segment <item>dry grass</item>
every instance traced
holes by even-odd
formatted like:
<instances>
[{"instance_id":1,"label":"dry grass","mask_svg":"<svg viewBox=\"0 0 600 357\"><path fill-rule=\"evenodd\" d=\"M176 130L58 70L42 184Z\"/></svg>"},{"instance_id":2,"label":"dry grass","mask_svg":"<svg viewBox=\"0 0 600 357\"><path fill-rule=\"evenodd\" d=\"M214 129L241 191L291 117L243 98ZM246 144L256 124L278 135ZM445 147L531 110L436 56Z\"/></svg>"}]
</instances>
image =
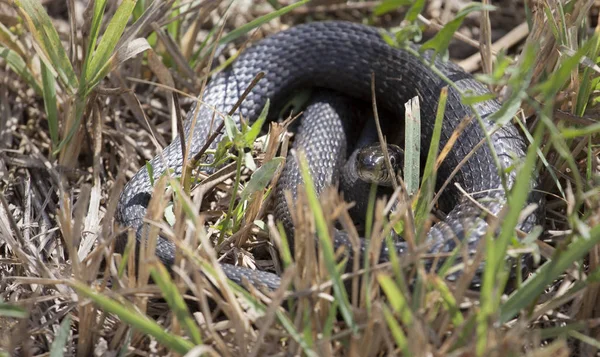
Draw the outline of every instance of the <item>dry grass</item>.
<instances>
[{"instance_id":1,"label":"dry grass","mask_svg":"<svg viewBox=\"0 0 600 357\"><path fill-rule=\"evenodd\" d=\"M0 21L13 37L7 40L0 31L0 44L19 44L13 49L27 59L24 72L32 74L29 81L0 60L0 298L10 304L0 305L0 354L42 355L52 351L76 356L119 354L151 355L182 354L197 346L193 353L212 355L394 355L403 352L414 355L519 355L540 356L595 355L599 346L598 246L591 245L583 258L556 273L519 316L499 323L500 310L482 316L480 292L469 290L465 280L448 286L436 275L417 269L378 275L390 267L372 267L371 274L349 274L352 322L338 316L344 314L323 258L308 244L318 227L305 196L293 215L300 228L296 231L294 264L285 253L286 241L268 215L270 207L264 191L252 195L235 232L229 228L219 231L237 185L234 163L209 177L190 195L181 195L173 208L178 223L171 227L161 226L175 237L181 253L172 278L165 274L149 249L142 252L137 276L133 254L115 254L114 240L121 231L113 225L116 201L124 183L178 132L179 105L186 111L212 71L250 42L298 23L331 18L359 21L369 18L380 2L373 1L342 3L327 0L297 8L243 36L214 54L208 47L202 51L203 58L194 57L200 43L215 31L225 35L274 9L267 3L240 2L233 5L207 0L179 13L165 3L148 12L146 24L129 26L118 43L127 45L109 62L113 65L83 103L84 119L68 146L58 148L41 94L32 88L45 79L40 63L40 51L10 0L0 0ZM578 35L596 25L598 8L587 9L589 2L575 1L569 16L561 18L557 1L530 4L533 13L528 19L521 3L503 0L497 12L469 14L450 49L451 56L468 70L489 73L501 47L516 55L527 42L541 45L532 67L531 89L559 68L579 46ZM572 137L550 131L543 146L542 189L547 192L546 229L539 242L521 248L551 260L572 241L600 227L600 158L596 132ZM44 1L76 73L80 73L89 37L91 12L82 1ZM584 77L599 77L594 68L578 66L569 75L568 85L556 92L553 116L555 128L597 125L597 107L591 105L581 111L578 98ZM250 295L227 283L218 270L206 275L198 274L198 266L210 272L218 258L241 265L283 273L283 289L268 296L251 288ZM436 32L465 5L458 1L430 1L419 22L427 25L426 37ZM77 103L64 83L56 83L56 99L61 139L76 117ZM339 194L329 191L320 198L327 226L339 219L347 230L354 231ZM287 139L282 144L273 140L255 153L259 165L278 154L286 157ZM149 206L150 217L159 221L169 201L157 194ZM398 25L403 13L395 10L372 21L381 27ZM291 311L277 309L291 283L295 287L296 307ZM404 278L417 275L423 279L421 288L408 292ZM565 31L555 37L544 6L554 11L552 16ZM518 116L524 122L540 109L526 104ZM492 87L506 97L518 89L511 84ZM188 305L198 312L191 316L175 291L188 296ZM385 229L382 215L373 222L374 233ZM107 7L105 22L118 11L113 1ZM203 214L183 219L189 209L197 209ZM171 190L187 191L170 181ZM380 201L375 212L384 212L385 204ZM550 100L541 94L532 103ZM405 267L418 259L413 260L392 265ZM246 169L239 178L246 181L250 173ZM158 285L146 283L151 273ZM542 119L525 124L533 129ZM483 43L483 59L477 49ZM581 18L589 19L580 29ZM284 130L276 124L271 130Z\"/></svg>"}]
</instances>

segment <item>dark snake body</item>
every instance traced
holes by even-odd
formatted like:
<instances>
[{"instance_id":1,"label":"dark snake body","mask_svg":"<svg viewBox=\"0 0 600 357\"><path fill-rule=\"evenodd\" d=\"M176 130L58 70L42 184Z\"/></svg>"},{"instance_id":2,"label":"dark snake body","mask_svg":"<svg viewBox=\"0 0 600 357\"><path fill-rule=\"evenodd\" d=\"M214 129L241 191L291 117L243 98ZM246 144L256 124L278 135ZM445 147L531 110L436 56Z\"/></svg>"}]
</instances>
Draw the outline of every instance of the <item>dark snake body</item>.
<instances>
[{"instance_id":1,"label":"dark snake body","mask_svg":"<svg viewBox=\"0 0 600 357\"><path fill-rule=\"evenodd\" d=\"M294 27L262 40L244 51L229 68L213 77L205 91L198 115L195 130L191 140L190 157L199 151L220 119L213 123L213 108L222 113L228 112L260 71L266 75L254 88L233 117L237 120L240 112L250 123L257 119L267 100L271 102L270 119L274 119L289 96L297 89L318 87L333 90L348 97L369 102L371 97L371 75L374 74L378 107L389 112L400 128L404 119L404 103L418 94L421 106L422 155L425 159L433 131L440 91L447 84L419 59L404 50L394 48L385 43L378 29L357 24L342 22L318 22ZM488 227L479 207L457 190L454 184L458 184L485 208L497 215L506 200L501 178L488 143L479 147L458 171L440 199L439 206L442 211L449 212L445 219L434 225L428 232L428 252L450 252L456 247L457 241L464 240L472 250ZM503 170L513 165L515 161L524 158L527 145L515 126L509 123L499 127L487 118L501 108L497 100L488 100L474 105L491 137L491 143ZM117 222L138 232L138 238L152 190L148 173L144 166L127 184L121 196L117 213ZM457 166L485 136L484 129L474 119L464 130L437 172L437 183L443 183ZM449 87L440 145L441 149L462 120L473 114L470 108L462 103L459 92ZM490 93L485 87L456 65L436 60L435 67L455 83L462 91L469 90L474 96ZM290 227L291 223L282 190L289 189L295 192L295 186L299 181L299 174L289 161L277 186L275 216ZM322 161L317 154L330 147L326 130L320 131L318 126L312 126L314 130L310 135L313 148L307 151L312 174L318 179L333 169L320 167ZM230 279L240 283L243 275L253 283L275 288L279 285L279 279L275 274L257 271L222 263L222 268ZM180 141L176 139L158 156L151 161L156 179L165 171L166 165L175 171L176 176L181 173L182 157ZM175 247L170 240L159 238L156 255L167 266L173 265ZM519 227L526 231L539 221L540 217L536 210ZM334 247L350 244L344 232L336 232ZM516 174L515 170L510 170L505 176L507 186L512 187ZM189 133L190 119L199 108L197 107L188 114L184 132ZM404 243L398 242L396 246L399 255L405 254L407 249ZM388 260L388 251L383 247L381 261Z\"/></svg>"}]
</instances>

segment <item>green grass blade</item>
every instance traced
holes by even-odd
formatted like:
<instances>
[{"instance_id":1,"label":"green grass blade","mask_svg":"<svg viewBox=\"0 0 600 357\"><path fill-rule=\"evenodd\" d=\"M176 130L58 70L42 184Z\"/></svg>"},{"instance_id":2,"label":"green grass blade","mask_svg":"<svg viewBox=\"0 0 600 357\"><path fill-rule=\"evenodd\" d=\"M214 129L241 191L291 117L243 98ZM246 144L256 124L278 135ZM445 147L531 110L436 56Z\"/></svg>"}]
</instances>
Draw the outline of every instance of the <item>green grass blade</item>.
<instances>
[{"instance_id":1,"label":"green grass blade","mask_svg":"<svg viewBox=\"0 0 600 357\"><path fill-rule=\"evenodd\" d=\"M418 190L420 170L421 129L420 106L418 96L405 103L405 134L404 177L407 193L411 196Z\"/></svg>"},{"instance_id":2,"label":"green grass blade","mask_svg":"<svg viewBox=\"0 0 600 357\"><path fill-rule=\"evenodd\" d=\"M426 4L426 0L415 0L413 4L406 14L405 19L407 21L410 23L414 23L422 12Z\"/></svg>"},{"instance_id":3,"label":"green grass blade","mask_svg":"<svg viewBox=\"0 0 600 357\"><path fill-rule=\"evenodd\" d=\"M109 23L96 50L94 51L88 67L85 73L85 93L100 80L99 79L104 77L109 66L109 60L114 50L124 31L136 3L136 0L123 0L121 4L117 9L114 16Z\"/></svg>"},{"instance_id":4,"label":"green grass blade","mask_svg":"<svg viewBox=\"0 0 600 357\"><path fill-rule=\"evenodd\" d=\"M595 34L587 41L571 56L565 59L555 72L554 71L548 79L542 83L534 87L534 91L539 92L546 100L542 102L551 101L565 86L565 85L570 79L573 70L579 66L581 60L585 54L589 53L591 48L596 44L598 35Z\"/></svg>"},{"instance_id":5,"label":"green grass blade","mask_svg":"<svg viewBox=\"0 0 600 357\"><path fill-rule=\"evenodd\" d=\"M441 91L434 126L434 128L422 179L421 187L417 201L415 212L415 226L419 228L424 226L424 223L428 217L430 210L429 206L435 189L436 175L436 163L438 155L442 128L443 121L446 107L448 92L448 88L444 87ZM421 235L417 233L417 238Z\"/></svg>"},{"instance_id":6,"label":"green grass blade","mask_svg":"<svg viewBox=\"0 0 600 357\"><path fill-rule=\"evenodd\" d=\"M54 149L56 148L60 141L59 134L59 122L57 106L56 85L55 79L51 72L43 62L41 63L42 75L44 104L48 122L50 135Z\"/></svg>"},{"instance_id":7,"label":"green grass blade","mask_svg":"<svg viewBox=\"0 0 600 357\"><path fill-rule=\"evenodd\" d=\"M88 286L78 281L71 281L69 284L80 294L91 300L98 305L105 311L116 315L122 321L130 325L143 333L151 335L161 344L171 350L179 354L184 354L194 347L193 343L181 337L166 331L163 326L159 325L156 321L142 314L134 308L125 306L118 302L113 300L101 293L98 293Z\"/></svg>"},{"instance_id":8,"label":"green grass blade","mask_svg":"<svg viewBox=\"0 0 600 357\"><path fill-rule=\"evenodd\" d=\"M581 79L580 89L577 94L575 109L575 114L579 116L583 116L589 102L593 87L593 82L592 80L594 71L593 68L586 67L583 72ZM592 58L597 58L600 50L600 37L596 36L596 41L594 41L587 56L587 57Z\"/></svg>"},{"instance_id":9,"label":"green grass blade","mask_svg":"<svg viewBox=\"0 0 600 357\"><path fill-rule=\"evenodd\" d=\"M471 3L465 7L458 13L454 19L449 22L431 39L425 42L421 47L420 51L422 52L429 49L433 50L435 54L432 58L432 62L438 54L442 54L442 58L447 58L448 54L448 48L455 32L457 31L468 14L475 11L481 11L486 10L491 11L496 10L494 6L477 3Z\"/></svg>"},{"instance_id":10,"label":"green grass blade","mask_svg":"<svg viewBox=\"0 0 600 357\"><path fill-rule=\"evenodd\" d=\"M437 276L433 276L433 284L440 295L450 315L452 323L456 326L461 326L464 322L464 318L460 310L460 308L452 292L447 285L444 280Z\"/></svg>"},{"instance_id":11,"label":"green grass blade","mask_svg":"<svg viewBox=\"0 0 600 357\"><path fill-rule=\"evenodd\" d=\"M406 6L412 5L412 1L408 0L384 0L374 8L374 15L376 16L380 16L393 11L401 7Z\"/></svg>"},{"instance_id":12,"label":"green grass blade","mask_svg":"<svg viewBox=\"0 0 600 357\"><path fill-rule=\"evenodd\" d=\"M62 357L64 354L64 349L66 345L70 333L71 323L71 319L68 314L63 320L60 325L59 331L55 338L53 342L49 353L50 357Z\"/></svg>"},{"instance_id":13,"label":"green grass blade","mask_svg":"<svg viewBox=\"0 0 600 357\"><path fill-rule=\"evenodd\" d=\"M561 135L566 139L570 139L590 135L594 135L600 132L600 121L599 123L585 126L581 128L566 128L561 130Z\"/></svg>"},{"instance_id":14,"label":"green grass blade","mask_svg":"<svg viewBox=\"0 0 600 357\"><path fill-rule=\"evenodd\" d=\"M529 305L533 303L546 287L575 262L581 259L596 245L600 243L600 225L597 225L589 230L589 238L584 238L580 236L575 236L572 242L565 249L558 249L554 257L537 269L533 276L524 281L520 289L511 294L504 304L500 305L500 322L504 323L510 320L522 310L526 309Z\"/></svg>"},{"instance_id":15,"label":"green grass blade","mask_svg":"<svg viewBox=\"0 0 600 357\"><path fill-rule=\"evenodd\" d=\"M28 312L25 308L4 302L0 301L0 316L6 317L17 318L27 318L29 314Z\"/></svg>"},{"instance_id":16,"label":"green grass blade","mask_svg":"<svg viewBox=\"0 0 600 357\"><path fill-rule=\"evenodd\" d=\"M270 105L270 102L267 98L267 101L257 120L252 124L249 130L245 133L243 138L244 140L244 144L248 147L252 147L258 136L259 135L265 121L266 121Z\"/></svg>"},{"instance_id":17,"label":"green grass blade","mask_svg":"<svg viewBox=\"0 0 600 357\"><path fill-rule=\"evenodd\" d=\"M151 268L150 273L153 279L159 287L163 296L171 309L183 327L194 344L199 345L203 343L201 333L184 300L181 294L172 280L164 265L157 263Z\"/></svg>"},{"instance_id":18,"label":"green grass blade","mask_svg":"<svg viewBox=\"0 0 600 357\"><path fill-rule=\"evenodd\" d=\"M592 337L586 335L580 332L575 330L572 330L567 333L571 336L597 349L600 349L600 341Z\"/></svg>"},{"instance_id":19,"label":"green grass blade","mask_svg":"<svg viewBox=\"0 0 600 357\"><path fill-rule=\"evenodd\" d=\"M85 59L83 65L81 76L85 79L85 74L86 74L96 48L98 38L106 5L106 0L96 0L94 4L93 12L91 21L89 37L88 38L88 46Z\"/></svg>"},{"instance_id":20,"label":"green grass blade","mask_svg":"<svg viewBox=\"0 0 600 357\"><path fill-rule=\"evenodd\" d=\"M394 314L384 305L382 305L382 312L392 335L397 345L400 349L404 351L404 355L409 356L411 355L409 349L408 339L403 330L394 317Z\"/></svg>"},{"instance_id":21,"label":"green grass blade","mask_svg":"<svg viewBox=\"0 0 600 357\"><path fill-rule=\"evenodd\" d=\"M319 356L311 347L309 343L304 339L303 335L302 335L296 331L294 324L284 313L278 311L276 314L279 320L282 325L290 335L290 337L300 345L306 355L311 357L315 357Z\"/></svg>"},{"instance_id":22,"label":"green grass blade","mask_svg":"<svg viewBox=\"0 0 600 357\"><path fill-rule=\"evenodd\" d=\"M42 94L41 86L40 85L35 78L28 68L27 65L21 56L16 52L11 49L0 46L0 58L4 58L9 67L18 75L26 81L34 90L38 95Z\"/></svg>"},{"instance_id":23,"label":"green grass blade","mask_svg":"<svg viewBox=\"0 0 600 357\"><path fill-rule=\"evenodd\" d=\"M226 35L220 39L219 44L225 44L230 42L260 26L295 9L304 5L311 0L303 0L298 2L284 7L278 10L265 15L259 17L236 29L230 32Z\"/></svg>"},{"instance_id":24,"label":"green grass blade","mask_svg":"<svg viewBox=\"0 0 600 357\"><path fill-rule=\"evenodd\" d=\"M55 72L65 87L69 94L74 94L78 87L78 80L57 32L44 8L39 1L33 0L17 0L14 3L18 8L20 14L25 21L30 32L39 46L36 49L40 55L41 59Z\"/></svg>"},{"instance_id":25,"label":"green grass blade","mask_svg":"<svg viewBox=\"0 0 600 357\"><path fill-rule=\"evenodd\" d=\"M314 217L317 229L317 234L320 242L319 246L323 253L324 259L328 270L331 275L333 283L333 289L339 305L340 311L345 321L354 333L358 332L358 327L354 321L350 303L343 283L340 275L336 267L332 241L329 234L329 230L324 218L324 214L321 206L318 200L314 184L309 172L307 159L302 151L298 152L299 165L308 200L309 206Z\"/></svg>"},{"instance_id":26,"label":"green grass blade","mask_svg":"<svg viewBox=\"0 0 600 357\"><path fill-rule=\"evenodd\" d=\"M494 241L493 237L495 233L491 231L486 236L486 266L482 277L481 300L481 310L477 318L478 322L477 331L478 340L477 349L479 355L485 352L487 345L487 331L490 317L497 312L500 302L500 297L504 283L499 281L506 278L506 274L501 274L501 268L505 266L505 259L508 246L515 233L514 229L517 225L522 207L524 207L531 188L531 179L535 165L535 160L537 156L537 150L540 146L544 131L544 126L540 125L536 130L534 141L529 148L523 165L515 179L515 183L508 196L506 207L511 207L503 218L503 223L500 228L500 234Z\"/></svg>"},{"instance_id":27,"label":"green grass blade","mask_svg":"<svg viewBox=\"0 0 600 357\"><path fill-rule=\"evenodd\" d=\"M404 295L401 290L397 287L393 279L388 276L382 274L377 276L378 281L388 299L389 303L395 313L399 314L401 320L404 325L409 326L411 325L414 319L414 316L409 304L407 302Z\"/></svg>"}]
</instances>

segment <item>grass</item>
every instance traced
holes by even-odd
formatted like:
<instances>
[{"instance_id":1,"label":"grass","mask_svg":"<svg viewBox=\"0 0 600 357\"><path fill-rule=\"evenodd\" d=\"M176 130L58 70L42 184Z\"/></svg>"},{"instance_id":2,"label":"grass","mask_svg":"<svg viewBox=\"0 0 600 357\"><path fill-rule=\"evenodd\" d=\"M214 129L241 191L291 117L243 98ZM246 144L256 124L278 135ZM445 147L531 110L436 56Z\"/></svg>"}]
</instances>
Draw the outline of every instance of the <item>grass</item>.
<instances>
[{"instance_id":1,"label":"grass","mask_svg":"<svg viewBox=\"0 0 600 357\"><path fill-rule=\"evenodd\" d=\"M530 144L525 161L516 168L519 178L509 194L507 207L493 224L501 234L489 235L471 264L462 265L466 277L452 283L442 278L457 268L450 258L437 273L425 270L419 244L430 223L437 196L432 187L440 163L454 141L441 149L435 134L420 184L413 169L407 182L413 196L401 194L398 214L387 217L387 201L371 201L373 216L367 223L373 255L390 229L402 229L412 248L410 257L392 256L390 264L376 265L372 255L355 264L353 273L344 273L329 240L331 226L338 220L355 241L358 236L341 197L331 190L317 196L304 170L306 186L293 213L297 226L293 258L283 228L269 216L269 200L289 144L285 124L270 124L268 136L259 136L263 121L237 129L227 120L217 156L228 165L200 181L199 188L190 191L197 178L187 171L183 177L157 180L157 192L151 201L148 219L167 222L151 227L149 245L140 250L140 262L134 260L135 241L131 235L124 253L116 255L114 241L120 230L112 224L118 196L126 180L182 127L176 103L188 106L205 85L204 81L232 61L249 42L311 17L340 17L384 25L403 18L409 22L387 40L398 46L433 22L423 1L387 0L348 6L348 12L312 13L306 2L253 4L254 13L241 10L236 3L123 1L117 4L97 0L88 10L89 20L78 24L73 10L65 18L51 17L37 0L0 1L7 10L0 25L0 61L3 77L0 92L0 167L2 187L0 194L0 331L0 354L60 355L102 353L134 354L263 355L464 355L594 355L599 347L597 322L600 224L600 189L597 110L599 30L588 32L591 2L548 2L538 9L523 9L522 20L529 24L529 35L521 46L492 59L492 51L483 51L483 72L477 78L504 95L503 107L493 118L500 122L517 121ZM279 272L283 286L272 294L227 282L218 264L219 259L258 269ZM533 173L539 172L547 202L545 228L526 237L515 232ZM453 19L425 43L445 57L470 18L491 7L484 3L455 11ZM159 228L176 243L179 251L172 275L155 259L153 249ZM540 263L526 276L517 278L515 290L505 291L510 269L504 258L530 254ZM487 262L480 290L469 290L467 278L481 259ZM493 43L485 24L491 19L492 28L504 26L492 19L495 11L483 12L481 44ZM464 93L464 101L472 106L485 99ZM421 148L406 151L412 168ZM415 141L419 129L410 125L407 142ZM309 243L316 231L320 239L318 251ZM446 107L441 103L436 128ZM228 50L214 56L221 44Z\"/></svg>"}]
</instances>

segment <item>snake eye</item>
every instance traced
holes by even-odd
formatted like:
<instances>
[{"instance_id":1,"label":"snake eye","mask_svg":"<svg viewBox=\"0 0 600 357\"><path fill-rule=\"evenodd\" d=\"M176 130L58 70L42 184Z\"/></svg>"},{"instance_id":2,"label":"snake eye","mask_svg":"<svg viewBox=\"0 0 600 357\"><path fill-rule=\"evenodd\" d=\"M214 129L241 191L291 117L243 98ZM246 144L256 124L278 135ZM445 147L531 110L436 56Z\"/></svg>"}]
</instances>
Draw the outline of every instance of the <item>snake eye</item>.
<instances>
[{"instance_id":1,"label":"snake eye","mask_svg":"<svg viewBox=\"0 0 600 357\"><path fill-rule=\"evenodd\" d=\"M393 167L394 165L395 167L396 161L395 157L391 156L393 157L390 157L390 163Z\"/></svg>"}]
</instances>

